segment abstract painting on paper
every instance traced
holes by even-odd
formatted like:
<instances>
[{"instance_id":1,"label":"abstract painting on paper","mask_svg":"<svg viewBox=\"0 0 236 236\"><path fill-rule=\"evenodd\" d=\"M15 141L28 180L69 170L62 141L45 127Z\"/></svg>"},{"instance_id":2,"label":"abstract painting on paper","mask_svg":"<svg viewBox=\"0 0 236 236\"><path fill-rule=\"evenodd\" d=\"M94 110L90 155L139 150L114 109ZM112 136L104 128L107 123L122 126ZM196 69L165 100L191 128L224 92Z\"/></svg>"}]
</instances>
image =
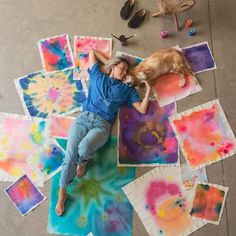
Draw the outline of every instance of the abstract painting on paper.
<instances>
[{"instance_id":1,"label":"abstract painting on paper","mask_svg":"<svg viewBox=\"0 0 236 236\"><path fill-rule=\"evenodd\" d=\"M57 202L59 187L58 181L59 183L60 174L58 174L52 178L51 193L50 198L48 224L48 232L52 234L85 236L90 232L97 236L132 236L132 207L121 188L135 178L135 172L134 168L117 168L116 163L116 150L117 140L113 135L105 145L97 152L94 155L88 164L88 170L84 176L75 180L68 188L68 196L65 213L59 217L55 214L55 207Z\"/></svg>"},{"instance_id":2,"label":"abstract painting on paper","mask_svg":"<svg viewBox=\"0 0 236 236\"><path fill-rule=\"evenodd\" d=\"M176 104L174 103L164 107L160 108L156 101L151 101L146 114L145 115L141 114L131 107L122 107L119 111L119 134L118 157L118 166L151 166L174 165L179 165L178 150L178 145L177 140L169 122L168 117L176 113Z\"/></svg>"},{"instance_id":3,"label":"abstract painting on paper","mask_svg":"<svg viewBox=\"0 0 236 236\"><path fill-rule=\"evenodd\" d=\"M18 210L22 216L26 215L27 214L36 207L43 202L46 198L41 192L31 181L27 176L28 175L24 175L21 177L15 182L6 189L5 188L5 192L11 200Z\"/></svg>"},{"instance_id":4,"label":"abstract painting on paper","mask_svg":"<svg viewBox=\"0 0 236 236\"><path fill-rule=\"evenodd\" d=\"M217 99L191 109L184 112L179 113L169 118L171 124L174 130L179 143L181 149L188 164L194 169L198 169L202 167L210 164L224 159L235 154L236 152L236 140L232 130L227 120L223 110L220 104L218 99Z\"/></svg>"},{"instance_id":5,"label":"abstract painting on paper","mask_svg":"<svg viewBox=\"0 0 236 236\"><path fill-rule=\"evenodd\" d=\"M190 189L195 187L198 181L199 182L207 183L208 181L205 167L199 168L201 169L194 170L193 171L187 163L181 165L181 175L184 189Z\"/></svg>"},{"instance_id":6,"label":"abstract painting on paper","mask_svg":"<svg viewBox=\"0 0 236 236\"><path fill-rule=\"evenodd\" d=\"M26 162L27 157L36 151L45 144L47 136L47 125L45 120L40 118L31 118L14 114L0 113L0 181L14 181L24 174L26 173L35 184L42 186L40 182L40 177Z\"/></svg>"},{"instance_id":7,"label":"abstract painting on paper","mask_svg":"<svg viewBox=\"0 0 236 236\"><path fill-rule=\"evenodd\" d=\"M61 166L63 162L65 155L64 150L56 143L52 140L50 139L46 144L27 158L27 162L38 174L41 178L41 180L43 183L45 182L60 171L61 170Z\"/></svg>"},{"instance_id":8,"label":"abstract painting on paper","mask_svg":"<svg viewBox=\"0 0 236 236\"><path fill-rule=\"evenodd\" d=\"M15 80L16 87L20 96L24 109L27 115L34 116L45 118L53 114L61 114L68 115L80 111L82 104L86 97L80 80L73 80L73 69L66 70L45 74L41 72L30 74Z\"/></svg>"},{"instance_id":9,"label":"abstract painting on paper","mask_svg":"<svg viewBox=\"0 0 236 236\"><path fill-rule=\"evenodd\" d=\"M69 130L72 124L75 120L75 118L73 117L66 116L52 115L48 120L49 135L53 138L56 138L67 139Z\"/></svg>"},{"instance_id":10,"label":"abstract painting on paper","mask_svg":"<svg viewBox=\"0 0 236 236\"><path fill-rule=\"evenodd\" d=\"M129 67L133 67L137 65L144 60L143 58L139 57L126 53L119 51L117 51L116 54L116 56L123 58L129 63Z\"/></svg>"},{"instance_id":11,"label":"abstract painting on paper","mask_svg":"<svg viewBox=\"0 0 236 236\"><path fill-rule=\"evenodd\" d=\"M201 87L197 81L196 77L194 75L190 76L188 75L184 78L186 78L186 82L185 86L181 87L179 86L179 82L181 78L181 75L177 74L166 74L159 77L156 80L153 86L153 89L155 93L155 96L158 102L161 107L169 104L182 99L190 95L198 92L201 91Z\"/></svg>"},{"instance_id":12,"label":"abstract painting on paper","mask_svg":"<svg viewBox=\"0 0 236 236\"><path fill-rule=\"evenodd\" d=\"M193 219L199 219L203 221L208 223L212 223L218 225L220 221L223 210L226 197L228 190L228 188L220 185L198 183L196 187L195 194L192 207L190 214Z\"/></svg>"},{"instance_id":13,"label":"abstract painting on paper","mask_svg":"<svg viewBox=\"0 0 236 236\"><path fill-rule=\"evenodd\" d=\"M106 57L111 57L112 51L112 39L110 38L102 38L87 36L75 36L74 39L74 54L76 67L74 71L74 78L77 79L88 80L89 78L89 74L88 76L87 69L89 68L88 63L88 55L90 50L93 49L97 50L101 53Z\"/></svg>"},{"instance_id":14,"label":"abstract painting on paper","mask_svg":"<svg viewBox=\"0 0 236 236\"><path fill-rule=\"evenodd\" d=\"M52 37L44 39L41 39L38 43L38 45L42 61L43 67L46 72L50 72L55 71L66 69L74 67L74 63L73 54L71 49L70 42L68 34L62 34L64 35L59 35Z\"/></svg>"},{"instance_id":15,"label":"abstract painting on paper","mask_svg":"<svg viewBox=\"0 0 236 236\"><path fill-rule=\"evenodd\" d=\"M136 211L150 236L174 236L172 235L179 236L188 235L204 225L206 223L199 220L192 220L189 216L194 190L189 190L187 191L182 188L182 184L180 172L180 167L167 167L163 168L156 168L128 184L122 188Z\"/></svg>"},{"instance_id":16,"label":"abstract painting on paper","mask_svg":"<svg viewBox=\"0 0 236 236\"><path fill-rule=\"evenodd\" d=\"M214 60L213 56L209 47L208 42L201 42L203 43L196 44L189 47L186 47L182 48L182 52L186 59L192 70L195 74L202 72L216 69L216 64Z\"/></svg>"}]
</instances>

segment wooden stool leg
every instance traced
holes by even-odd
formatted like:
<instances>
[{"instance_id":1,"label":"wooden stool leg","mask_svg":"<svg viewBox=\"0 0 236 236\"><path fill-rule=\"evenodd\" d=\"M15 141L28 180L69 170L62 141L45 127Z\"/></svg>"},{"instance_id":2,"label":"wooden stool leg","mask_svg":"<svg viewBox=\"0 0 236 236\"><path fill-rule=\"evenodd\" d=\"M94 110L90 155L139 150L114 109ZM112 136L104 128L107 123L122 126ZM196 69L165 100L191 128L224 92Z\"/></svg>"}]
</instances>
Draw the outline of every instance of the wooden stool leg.
<instances>
[{"instance_id":1,"label":"wooden stool leg","mask_svg":"<svg viewBox=\"0 0 236 236\"><path fill-rule=\"evenodd\" d=\"M182 29L179 27L178 20L176 12L175 14L172 14L172 15L174 19L177 30L179 31Z\"/></svg>"}]
</instances>

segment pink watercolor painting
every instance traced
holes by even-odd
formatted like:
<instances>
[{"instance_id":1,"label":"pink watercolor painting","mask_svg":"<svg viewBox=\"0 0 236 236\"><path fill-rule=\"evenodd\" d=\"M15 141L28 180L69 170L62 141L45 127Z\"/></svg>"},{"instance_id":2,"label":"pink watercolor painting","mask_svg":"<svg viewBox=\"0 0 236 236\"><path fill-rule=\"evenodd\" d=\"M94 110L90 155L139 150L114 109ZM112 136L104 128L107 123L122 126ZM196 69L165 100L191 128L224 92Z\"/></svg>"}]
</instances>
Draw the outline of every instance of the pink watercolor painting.
<instances>
[{"instance_id":1,"label":"pink watercolor painting","mask_svg":"<svg viewBox=\"0 0 236 236\"><path fill-rule=\"evenodd\" d=\"M75 36L74 39L74 51L75 63L77 67L74 71L74 78L77 79L88 80L89 76L87 72L88 66L88 54L91 49L93 49L97 50L105 56L107 57L111 57L112 51L112 39L110 38L100 38L87 36Z\"/></svg>"},{"instance_id":2,"label":"pink watercolor painting","mask_svg":"<svg viewBox=\"0 0 236 236\"><path fill-rule=\"evenodd\" d=\"M31 118L24 116L17 115L13 114L1 113L0 116L0 127L1 125L0 134L0 181L14 181L25 173L34 181L37 185L42 186L40 179L40 177L26 162L27 157L36 151L43 146L46 140L47 136L47 125L45 120L40 118Z\"/></svg>"},{"instance_id":3,"label":"pink watercolor painting","mask_svg":"<svg viewBox=\"0 0 236 236\"><path fill-rule=\"evenodd\" d=\"M223 110L218 100L214 100L209 102L173 116L169 118L169 119L174 130L180 146L183 153L188 164L194 169L198 169L202 167L218 161L222 160L235 154L236 152L236 140L232 130L227 120Z\"/></svg>"},{"instance_id":4,"label":"pink watercolor painting","mask_svg":"<svg viewBox=\"0 0 236 236\"><path fill-rule=\"evenodd\" d=\"M56 138L67 139L69 130L71 126L75 119L74 117L63 116L53 115L49 118L48 126L49 130L49 134L52 138Z\"/></svg>"},{"instance_id":5,"label":"pink watercolor painting","mask_svg":"<svg viewBox=\"0 0 236 236\"><path fill-rule=\"evenodd\" d=\"M68 34L62 34L64 35L59 35L52 37L40 40L38 43L38 45L42 61L43 67L46 72L51 72L70 68L74 67L74 61L73 54L71 48Z\"/></svg>"},{"instance_id":6,"label":"pink watercolor painting","mask_svg":"<svg viewBox=\"0 0 236 236\"><path fill-rule=\"evenodd\" d=\"M191 200L193 196L193 191L191 190L185 191L182 186L180 171L180 167L166 167L164 168L155 168L122 188L136 211L150 236L164 235L167 236L179 236L188 235L204 225L206 224L198 220L193 220L188 216L191 209Z\"/></svg>"},{"instance_id":7,"label":"pink watercolor painting","mask_svg":"<svg viewBox=\"0 0 236 236\"><path fill-rule=\"evenodd\" d=\"M220 221L223 210L226 197L229 188L227 187L213 184L199 183L198 183L196 187L195 194L193 201L192 208L190 214L193 219L200 219L205 222L214 224L218 225Z\"/></svg>"},{"instance_id":8,"label":"pink watercolor painting","mask_svg":"<svg viewBox=\"0 0 236 236\"><path fill-rule=\"evenodd\" d=\"M16 182L11 185L6 189L5 188L5 192L10 199L16 207L22 216L24 216L43 202L46 198L41 192L31 181L26 174L22 176Z\"/></svg>"},{"instance_id":9,"label":"pink watercolor painting","mask_svg":"<svg viewBox=\"0 0 236 236\"><path fill-rule=\"evenodd\" d=\"M165 74L156 79L153 89L155 93L156 98L158 102L161 107L169 104L182 99L188 96L197 92L201 91L201 87L195 78L196 83L191 82L191 76L186 76L186 83L184 87L180 87L179 84L180 78L181 80L181 75L177 74Z\"/></svg>"}]
</instances>

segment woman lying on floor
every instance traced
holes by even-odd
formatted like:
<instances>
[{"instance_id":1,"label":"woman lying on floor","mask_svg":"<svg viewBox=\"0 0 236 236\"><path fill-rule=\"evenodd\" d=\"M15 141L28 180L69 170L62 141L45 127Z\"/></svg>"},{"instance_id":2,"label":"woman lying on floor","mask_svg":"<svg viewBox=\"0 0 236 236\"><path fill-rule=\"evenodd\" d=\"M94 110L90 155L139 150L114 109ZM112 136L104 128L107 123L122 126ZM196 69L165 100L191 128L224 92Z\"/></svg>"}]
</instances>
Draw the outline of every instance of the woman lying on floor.
<instances>
[{"instance_id":1,"label":"woman lying on floor","mask_svg":"<svg viewBox=\"0 0 236 236\"><path fill-rule=\"evenodd\" d=\"M142 101L135 89L122 82L125 78L128 70L128 62L120 58L116 57L108 59L98 52L92 49L89 54L89 67L88 72L90 76L90 84L87 98L83 104L83 111L76 119L71 128L69 133L65 158L64 162L62 166L60 181L60 187L57 205L55 210L57 215L59 216L63 215L65 202L67 197L66 188L73 180L75 176L79 177L83 176L86 170L87 163L94 153L106 143L110 134L111 127L116 117L119 108L125 105L132 106L140 113L145 114L147 110L151 88L149 84L145 81L146 89L146 93L144 98ZM104 64L103 73L101 70L98 61Z\"/></svg>"}]
</instances>

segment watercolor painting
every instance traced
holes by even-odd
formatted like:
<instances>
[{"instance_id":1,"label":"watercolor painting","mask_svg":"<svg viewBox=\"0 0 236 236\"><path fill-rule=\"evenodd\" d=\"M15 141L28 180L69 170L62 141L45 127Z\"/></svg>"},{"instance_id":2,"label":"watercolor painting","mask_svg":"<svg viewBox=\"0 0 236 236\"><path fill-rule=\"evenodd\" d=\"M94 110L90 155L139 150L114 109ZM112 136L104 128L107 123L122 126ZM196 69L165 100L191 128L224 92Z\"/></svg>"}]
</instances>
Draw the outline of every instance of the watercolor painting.
<instances>
[{"instance_id":1,"label":"watercolor painting","mask_svg":"<svg viewBox=\"0 0 236 236\"><path fill-rule=\"evenodd\" d=\"M111 57L112 51L112 39L110 38L101 38L89 36L74 36L74 51L75 63L77 67L74 71L74 77L75 79L88 80L89 76L87 71L88 67L88 58L89 52L92 48L93 49L97 50L106 57Z\"/></svg>"},{"instance_id":2,"label":"watercolor painting","mask_svg":"<svg viewBox=\"0 0 236 236\"><path fill-rule=\"evenodd\" d=\"M186 47L182 48L182 52L187 61L190 66L192 70L195 74L206 71L213 70L217 68L211 51L209 46L208 42L201 42L203 43L196 44L189 47Z\"/></svg>"},{"instance_id":3,"label":"watercolor painting","mask_svg":"<svg viewBox=\"0 0 236 236\"><path fill-rule=\"evenodd\" d=\"M15 181L21 176L26 173L35 184L41 187L40 177L26 162L27 157L36 151L45 144L47 136L47 125L46 120L39 118L32 118L18 115L14 114L0 113L0 174L0 181Z\"/></svg>"},{"instance_id":4,"label":"watercolor painting","mask_svg":"<svg viewBox=\"0 0 236 236\"><path fill-rule=\"evenodd\" d=\"M27 115L40 117L45 118L53 114L61 114L68 115L80 111L82 106L83 101L86 99L84 91L80 80L73 80L73 69L69 69L67 70L61 71L45 74L41 72L30 74L15 80L15 84L23 105L25 111Z\"/></svg>"},{"instance_id":5,"label":"watercolor painting","mask_svg":"<svg viewBox=\"0 0 236 236\"><path fill-rule=\"evenodd\" d=\"M196 187L195 194L192 207L190 214L193 219L200 219L208 223L212 223L218 225L220 221L223 210L226 197L228 190L228 188L223 186L211 184L208 184L198 183Z\"/></svg>"},{"instance_id":6,"label":"watercolor painting","mask_svg":"<svg viewBox=\"0 0 236 236\"><path fill-rule=\"evenodd\" d=\"M196 76L194 79L195 83L191 81L191 76L186 76L186 83L184 87L180 87L179 84L180 79L181 81L181 75L177 74L173 74L169 73L171 74L166 74L159 77L155 81L155 82L152 87L155 94L155 97L161 107L172 103L176 101L178 101L190 95L198 92L202 90L201 87L197 81Z\"/></svg>"},{"instance_id":7,"label":"watercolor painting","mask_svg":"<svg viewBox=\"0 0 236 236\"><path fill-rule=\"evenodd\" d=\"M48 140L46 145L45 145L31 155L27 158L27 162L38 174L41 178L43 183L50 179L50 178L56 174L61 170L61 166L63 162L65 155L64 151L57 143L52 140Z\"/></svg>"},{"instance_id":8,"label":"watercolor painting","mask_svg":"<svg viewBox=\"0 0 236 236\"><path fill-rule=\"evenodd\" d=\"M18 210L22 216L24 216L43 202L46 198L42 193L31 181L27 176L28 175L24 175L21 177L15 182L6 189L5 188L5 192L7 195L11 200Z\"/></svg>"},{"instance_id":9,"label":"watercolor painting","mask_svg":"<svg viewBox=\"0 0 236 236\"><path fill-rule=\"evenodd\" d=\"M205 167L199 168L201 169L194 170L193 171L187 163L181 165L181 175L183 186L186 189L190 189L195 187L197 183L197 182L201 182L206 183L208 182L207 175Z\"/></svg>"},{"instance_id":10,"label":"watercolor painting","mask_svg":"<svg viewBox=\"0 0 236 236\"><path fill-rule=\"evenodd\" d=\"M65 116L53 115L48 119L48 123L49 135L53 138L58 138L67 139L69 130L72 124L75 120L75 118L73 117Z\"/></svg>"},{"instance_id":11,"label":"watercolor painting","mask_svg":"<svg viewBox=\"0 0 236 236\"><path fill-rule=\"evenodd\" d=\"M116 137L112 136L107 143L98 151L94 155L88 164L86 175L76 180L68 187L68 199L66 203L66 210L63 216L58 217L55 213L55 208L58 196L59 187L58 185L60 174L58 174L52 178L51 193L50 198L48 224L48 233L64 235L84 236L91 232L97 236L132 236L132 207L121 188L135 178L135 169L123 167L121 168L117 168L116 163L116 151L117 141ZM66 140L58 141L62 145L66 144Z\"/></svg>"},{"instance_id":12,"label":"watercolor painting","mask_svg":"<svg viewBox=\"0 0 236 236\"><path fill-rule=\"evenodd\" d=\"M44 70L47 72L51 72L66 69L71 68L75 66L74 61L73 54L71 49L70 42L68 34L61 34L63 35L59 35L52 37L48 38L39 40L38 45Z\"/></svg>"},{"instance_id":13,"label":"watercolor painting","mask_svg":"<svg viewBox=\"0 0 236 236\"><path fill-rule=\"evenodd\" d=\"M118 51L116 52L116 56L118 56L125 59L127 62L128 60L129 66L129 68L131 68L138 65L138 64L144 60L143 58L132 55L124 52Z\"/></svg>"},{"instance_id":14,"label":"watercolor painting","mask_svg":"<svg viewBox=\"0 0 236 236\"><path fill-rule=\"evenodd\" d=\"M136 211L150 236L174 236L172 235L179 236L188 235L204 225L206 223L199 220L193 220L188 216L191 209L191 201L194 191L190 190L186 191L182 188L182 184L180 171L180 167L166 167L164 168L155 168L122 188Z\"/></svg>"},{"instance_id":15,"label":"watercolor painting","mask_svg":"<svg viewBox=\"0 0 236 236\"><path fill-rule=\"evenodd\" d=\"M164 107L160 108L156 101L150 101L150 103L146 114L144 115L140 113L131 107L122 107L119 111L119 127L118 129L119 133L118 156L118 165L137 166L151 166L174 165L179 165L178 150L178 145L177 140L169 122L168 117L176 113L176 104L174 103Z\"/></svg>"},{"instance_id":16,"label":"watercolor painting","mask_svg":"<svg viewBox=\"0 0 236 236\"><path fill-rule=\"evenodd\" d=\"M179 113L169 118L171 124L174 130L180 146L181 150L183 153L187 163L194 169L198 169L202 167L224 159L233 155L236 153L236 140L232 130L227 120L223 110L220 104L218 99L217 99L191 109L184 112Z\"/></svg>"}]
</instances>

